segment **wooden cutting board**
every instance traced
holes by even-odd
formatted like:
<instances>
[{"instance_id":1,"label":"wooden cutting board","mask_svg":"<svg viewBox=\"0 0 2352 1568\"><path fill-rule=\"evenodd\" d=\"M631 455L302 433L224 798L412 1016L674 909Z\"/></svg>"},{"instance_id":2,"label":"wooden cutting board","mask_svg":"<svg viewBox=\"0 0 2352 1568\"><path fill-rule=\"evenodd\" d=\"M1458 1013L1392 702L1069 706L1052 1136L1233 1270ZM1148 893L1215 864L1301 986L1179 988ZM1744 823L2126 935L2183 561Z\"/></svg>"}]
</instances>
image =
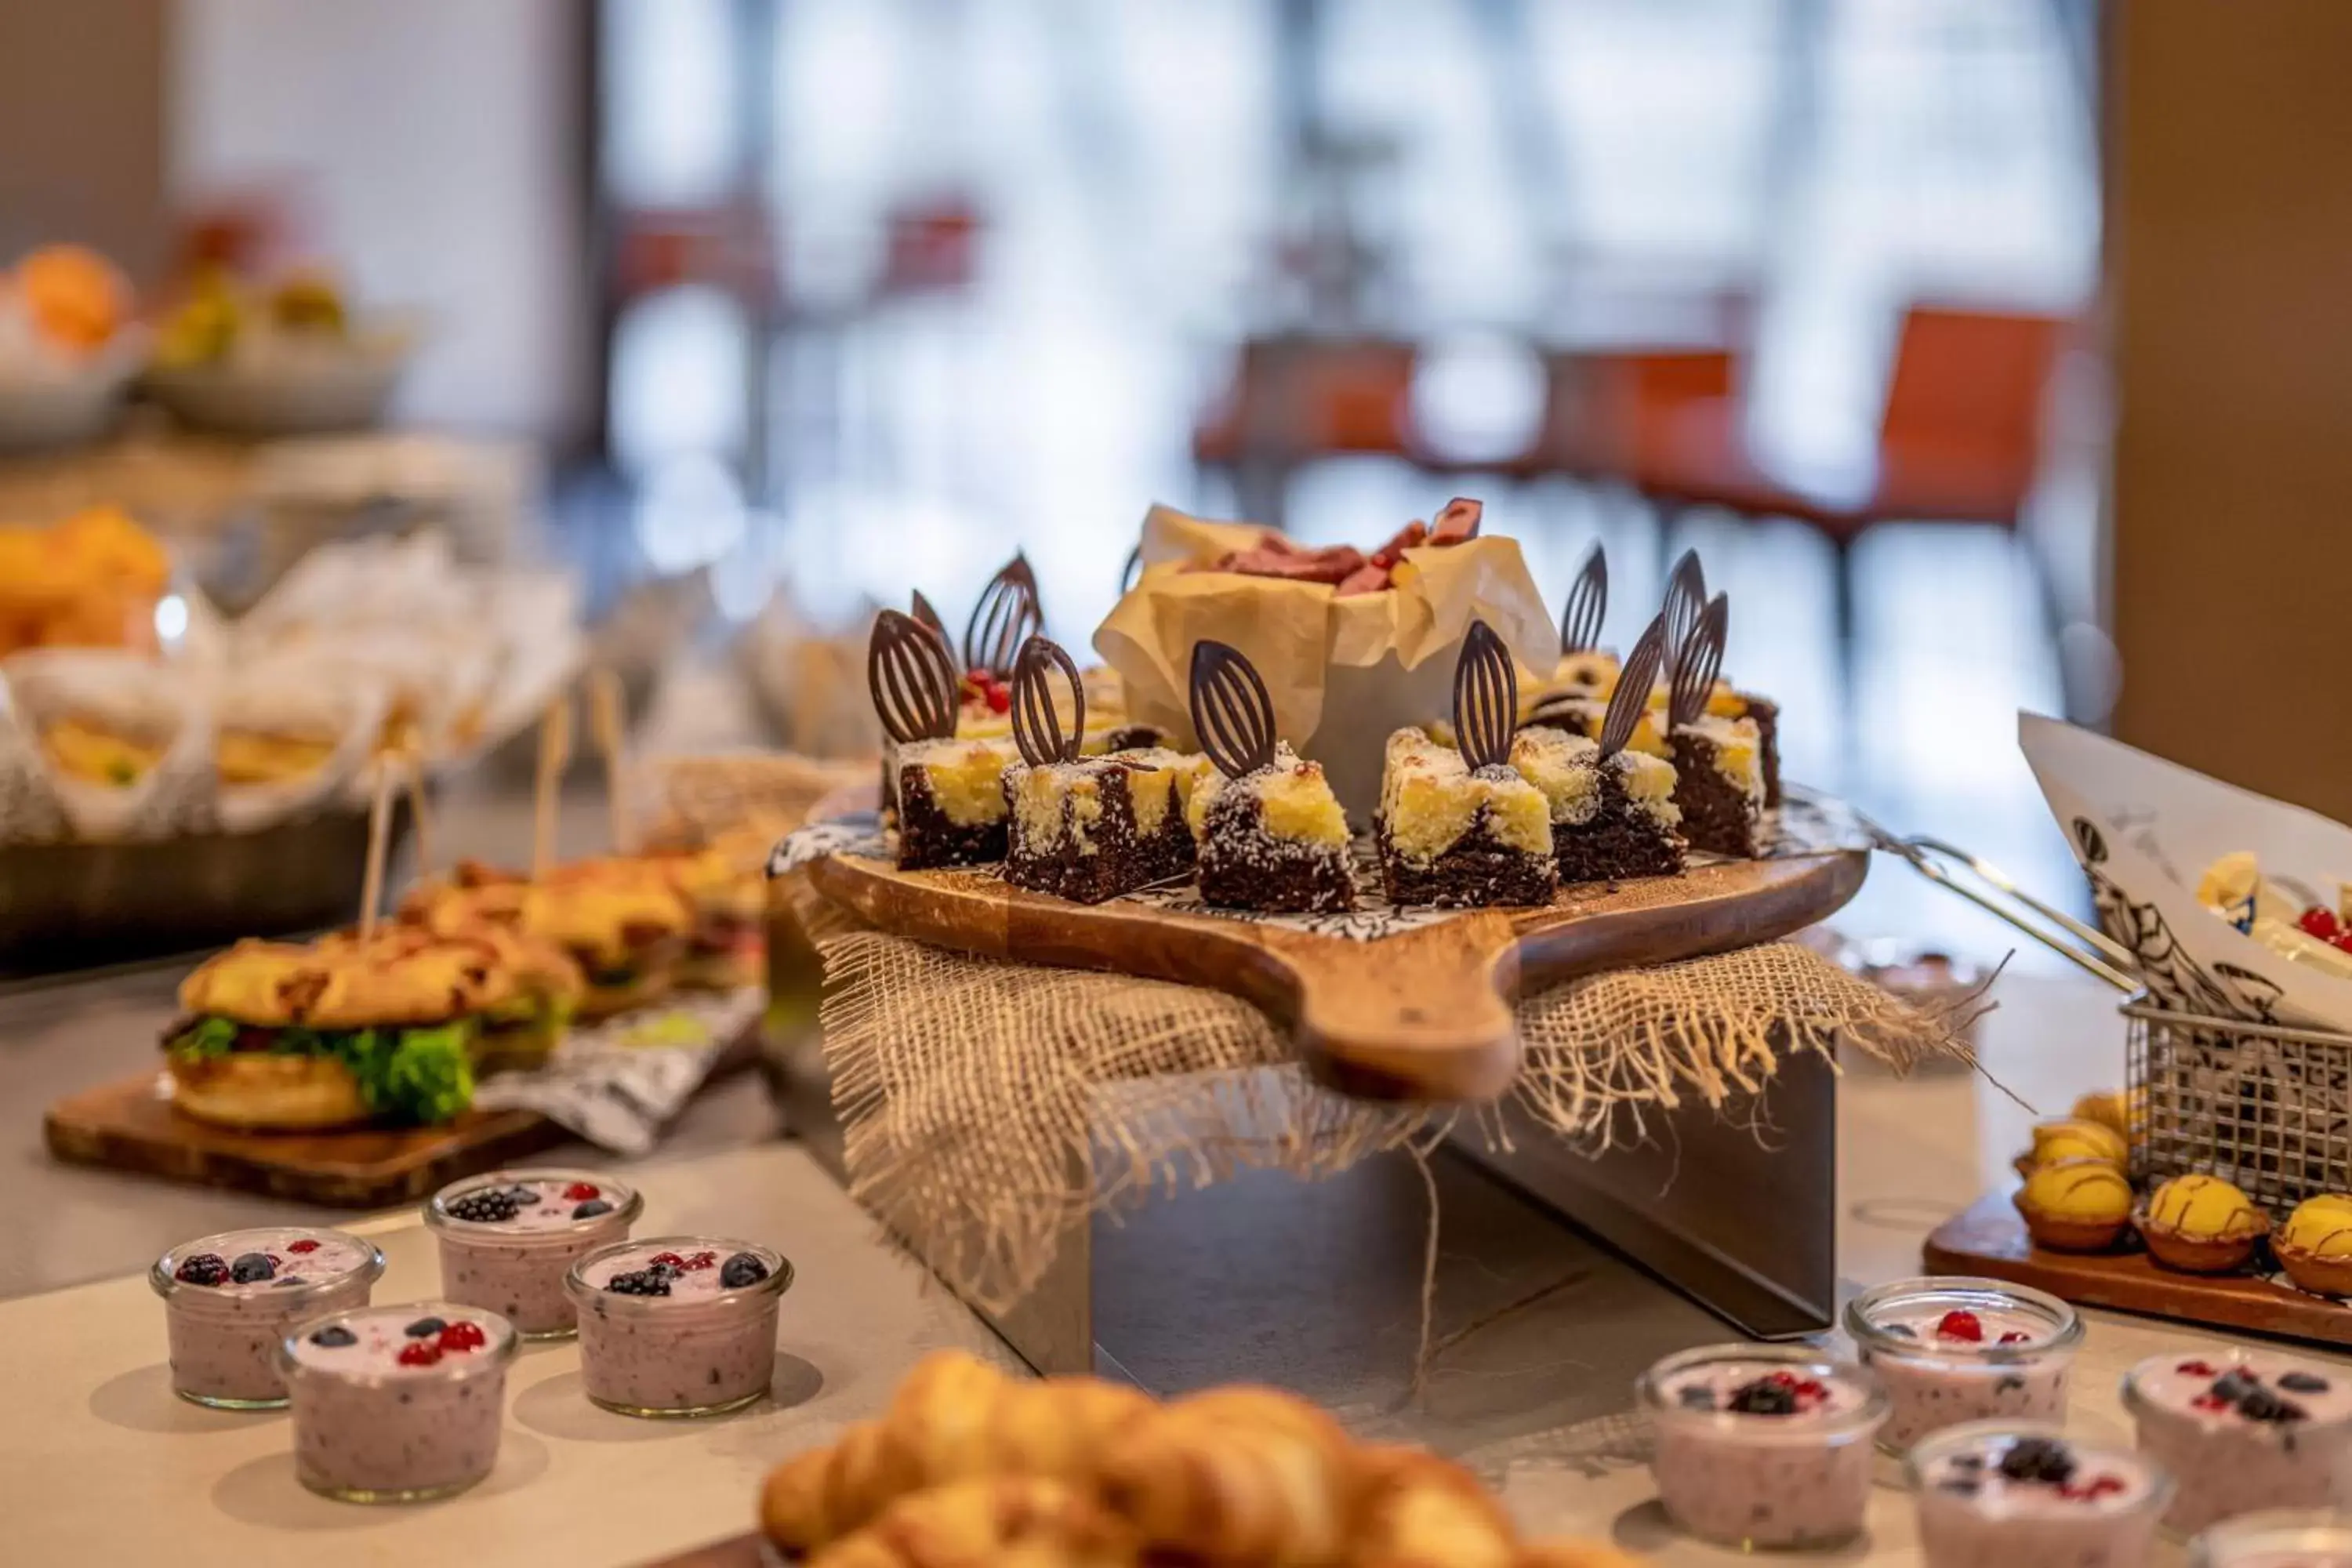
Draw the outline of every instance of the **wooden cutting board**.
<instances>
[{"instance_id":1,"label":"wooden cutting board","mask_svg":"<svg viewBox=\"0 0 2352 1568\"><path fill-rule=\"evenodd\" d=\"M152 1072L95 1087L54 1103L44 1115L47 1147L57 1159L197 1184L256 1192L334 1207L377 1208L420 1201L448 1182L521 1159L571 1139L568 1130L531 1110L469 1111L447 1127L362 1130L309 1134L244 1132L204 1123L177 1112L163 1091L163 1074ZM757 1060L760 1026L755 1023L714 1063L706 1084Z\"/></svg>"},{"instance_id":2,"label":"wooden cutting board","mask_svg":"<svg viewBox=\"0 0 2352 1568\"><path fill-rule=\"evenodd\" d=\"M2057 1252L2037 1247L2007 1194L1990 1194L1934 1231L1923 1249L1924 1267L1932 1274L1985 1276L2040 1289L2075 1304L2121 1310L2237 1330L2352 1346L2352 1307L2251 1274L2203 1278L2164 1268L2140 1249L2092 1256Z\"/></svg>"},{"instance_id":3,"label":"wooden cutting board","mask_svg":"<svg viewBox=\"0 0 2352 1568\"><path fill-rule=\"evenodd\" d=\"M879 929L961 951L1028 963L1108 970L1218 989L1243 997L1290 1027L1308 1068L1330 1086L1364 1098L1450 1102L1494 1100L1510 1085L1520 1062L1511 1004L1522 993L1606 970L1654 965L1764 942L1825 918L1852 899L1867 873L1867 841L1836 802L1818 801L1802 815L1790 813L1773 858L1699 865L1682 876L1564 888L1549 907L1470 910L1369 941L1121 900L1090 907L1010 887L992 868L902 872L885 859L840 853L808 867L814 889ZM874 806L873 786L832 796L823 808L837 816Z\"/></svg>"}]
</instances>

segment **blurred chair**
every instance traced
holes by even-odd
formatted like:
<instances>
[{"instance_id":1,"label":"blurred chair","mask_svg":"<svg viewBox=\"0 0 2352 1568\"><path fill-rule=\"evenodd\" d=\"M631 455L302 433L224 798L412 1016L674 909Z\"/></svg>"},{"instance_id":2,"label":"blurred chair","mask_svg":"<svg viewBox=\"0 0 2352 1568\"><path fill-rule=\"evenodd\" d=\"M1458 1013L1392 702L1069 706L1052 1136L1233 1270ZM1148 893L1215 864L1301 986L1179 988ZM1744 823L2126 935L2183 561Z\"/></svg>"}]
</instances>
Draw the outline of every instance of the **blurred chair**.
<instances>
[{"instance_id":1,"label":"blurred chair","mask_svg":"<svg viewBox=\"0 0 2352 1568\"><path fill-rule=\"evenodd\" d=\"M1307 462L1330 456L1372 454L1398 457L1428 466L1428 455L1412 432L1411 398L1417 352L1414 344L1402 340L1286 335L1245 340L1239 353L1233 379L1196 424L1192 447L1197 466L1231 474L1239 510L1251 520L1280 527L1291 474Z\"/></svg>"},{"instance_id":2,"label":"blurred chair","mask_svg":"<svg viewBox=\"0 0 2352 1568\"><path fill-rule=\"evenodd\" d=\"M1877 523L1907 521L1980 521L2015 533L2042 465L2042 403L2068 327L2057 318L1918 305L1906 312L1881 424L1874 484L1865 499L1850 504L1803 493L1769 476L1747 448L1738 362L1728 353L1639 354L1581 368L1585 401L1563 413L1565 426L1546 436L1595 475L1622 477L1661 510L1662 542L1678 513L1705 507L1747 519L1790 518L1821 532L1834 547L1837 632L1851 701L1855 615L1851 556L1853 542ZM1590 425L1580 429L1572 416L1580 406Z\"/></svg>"}]
</instances>

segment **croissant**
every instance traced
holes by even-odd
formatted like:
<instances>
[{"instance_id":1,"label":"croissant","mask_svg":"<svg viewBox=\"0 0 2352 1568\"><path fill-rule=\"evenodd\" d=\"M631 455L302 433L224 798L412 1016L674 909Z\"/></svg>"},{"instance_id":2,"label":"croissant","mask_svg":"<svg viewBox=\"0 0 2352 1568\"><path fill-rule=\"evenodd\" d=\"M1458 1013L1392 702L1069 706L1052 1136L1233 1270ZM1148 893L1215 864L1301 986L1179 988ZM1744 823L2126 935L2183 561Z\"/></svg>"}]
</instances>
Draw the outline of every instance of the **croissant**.
<instances>
[{"instance_id":1,"label":"croissant","mask_svg":"<svg viewBox=\"0 0 2352 1568\"><path fill-rule=\"evenodd\" d=\"M958 1480L1008 1474L1065 1480L1091 1492L1100 1458L1115 1438L1158 1411L1156 1402L1132 1387L1086 1377L1015 1382L988 1364L958 1351L928 1355L904 1380L881 1420L850 1427L834 1449L798 1456L771 1475L762 1494L761 1520L769 1538L785 1549L806 1551L856 1530L901 1495Z\"/></svg>"},{"instance_id":2,"label":"croissant","mask_svg":"<svg viewBox=\"0 0 2352 1568\"><path fill-rule=\"evenodd\" d=\"M1361 1498L1358 1520L1349 1544L1348 1560L1356 1568L1513 1568L1520 1562L1517 1533L1500 1505L1471 1472L1424 1449L1398 1446L1373 1446L1358 1448L1355 1457Z\"/></svg>"},{"instance_id":3,"label":"croissant","mask_svg":"<svg viewBox=\"0 0 2352 1568\"><path fill-rule=\"evenodd\" d=\"M1514 1568L1649 1568L1645 1560L1603 1542L1565 1539L1535 1543L1524 1548Z\"/></svg>"},{"instance_id":4,"label":"croissant","mask_svg":"<svg viewBox=\"0 0 2352 1568\"><path fill-rule=\"evenodd\" d=\"M1325 1414L1296 1397L1269 1389L1237 1387L1212 1391L1168 1405L1158 1418L1136 1426L1112 1445L1102 1465L1103 1498L1115 1511L1136 1522L1150 1547L1187 1554L1208 1563L1267 1568L1298 1568L1334 1562L1342 1552L1355 1493L1347 1436Z\"/></svg>"},{"instance_id":5,"label":"croissant","mask_svg":"<svg viewBox=\"0 0 2352 1568\"><path fill-rule=\"evenodd\" d=\"M1055 1480L1009 1475L961 1481L914 1493L891 1504L868 1525L812 1556L807 1568L995 1568L1013 1563L1026 1568L1134 1568L1141 1554L1136 1531L1082 1490Z\"/></svg>"}]
</instances>

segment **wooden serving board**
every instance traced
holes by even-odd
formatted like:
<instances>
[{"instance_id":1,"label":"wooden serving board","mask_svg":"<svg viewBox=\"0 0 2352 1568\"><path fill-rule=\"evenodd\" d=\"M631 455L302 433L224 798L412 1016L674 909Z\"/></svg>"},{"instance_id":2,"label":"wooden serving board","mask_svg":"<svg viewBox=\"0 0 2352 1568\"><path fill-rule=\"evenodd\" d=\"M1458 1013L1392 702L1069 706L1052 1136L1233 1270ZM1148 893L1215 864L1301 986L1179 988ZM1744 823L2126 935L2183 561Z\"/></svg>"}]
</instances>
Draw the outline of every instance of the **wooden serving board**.
<instances>
[{"instance_id":1,"label":"wooden serving board","mask_svg":"<svg viewBox=\"0 0 2352 1568\"><path fill-rule=\"evenodd\" d=\"M762 1539L759 1533L753 1532L697 1548L648 1564L645 1568L766 1568L777 1559L764 1553Z\"/></svg>"},{"instance_id":2,"label":"wooden serving board","mask_svg":"<svg viewBox=\"0 0 2352 1568\"><path fill-rule=\"evenodd\" d=\"M101 1085L55 1102L43 1118L46 1143L56 1159L197 1184L249 1191L330 1206L373 1209L419 1201L451 1181L529 1156L572 1138L565 1127L529 1110L470 1110L447 1127L360 1130L307 1134L246 1132L198 1121L175 1110L165 1093L160 1070ZM712 1065L706 1085L756 1060L760 1045L756 1021Z\"/></svg>"},{"instance_id":3,"label":"wooden serving board","mask_svg":"<svg viewBox=\"0 0 2352 1568\"><path fill-rule=\"evenodd\" d=\"M2072 1303L2126 1310L2242 1331L2340 1345L2352 1345L2352 1308L2250 1273L2207 1278L2163 1268L2141 1249L2093 1255L2057 1252L2036 1247L2007 1194L1990 1194L1934 1231L1922 1249L1925 1267L1930 1274L1986 1276L2040 1289Z\"/></svg>"},{"instance_id":4,"label":"wooden serving board","mask_svg":"<svg viewBox=\"0 0 2352 1568\"><path fill-rule=\"evenodd\" d=\"M1289 1026L1311 1071L1331 1086L1364 1098L1454 1101L1495 1100L1514 1080L1520 1058L1511 1005L1521 993L1610 969L1654 965L1764 942L1825 918L1848 901L1864 882L1870 852L1851 831L1824 829L1768 859L1703 864L1682 876L1564 888L1549 907L1468 910L1369 941L1121 900L1092 907L1010 887L992 868L901 872L886 859L836 853L808 867L816 890L880 929L953 949L1029 963L1108 970L1210 987L1243 997ZM824 803L836 816L874 806L870 784Z\"/></svg>"}]
</instances>

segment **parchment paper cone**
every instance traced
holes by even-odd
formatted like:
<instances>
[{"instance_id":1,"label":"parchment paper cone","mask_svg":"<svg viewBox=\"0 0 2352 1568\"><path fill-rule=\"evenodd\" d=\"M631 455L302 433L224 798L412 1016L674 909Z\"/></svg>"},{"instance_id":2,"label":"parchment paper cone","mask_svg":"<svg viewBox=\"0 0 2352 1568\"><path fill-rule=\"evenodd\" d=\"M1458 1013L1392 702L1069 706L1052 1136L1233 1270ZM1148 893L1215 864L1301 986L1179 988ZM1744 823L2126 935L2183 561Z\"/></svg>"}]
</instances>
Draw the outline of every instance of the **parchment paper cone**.
<instances>
[{"instance_id":1,"label":"parchment paper cone","mask_svg":"<svg viewBox=\"0 0 2352 1568\"><path fill-rule=\"evenodd\" d=\"M1210 521L1155 505L1144 521L1141 577L1096 631L1095 647L1121 676L1129 715L1193 743L1186 696L1192 648L1206 637L1241 648L1265 681L1282 737L1323 765L1340 802L1361 826L1377 806L1386 738L1398 727L1447 717L1455 657L1472 619L1485 618L1511 650L1525 682L1551 668L1559 637L1515 540L1487 535L1453 546L1407 550L1389 592L1339 598L1328 585L1194 569L1234 551L1254 547L1271 531L1254 524Z\"/></svg>"}]
</instances>

